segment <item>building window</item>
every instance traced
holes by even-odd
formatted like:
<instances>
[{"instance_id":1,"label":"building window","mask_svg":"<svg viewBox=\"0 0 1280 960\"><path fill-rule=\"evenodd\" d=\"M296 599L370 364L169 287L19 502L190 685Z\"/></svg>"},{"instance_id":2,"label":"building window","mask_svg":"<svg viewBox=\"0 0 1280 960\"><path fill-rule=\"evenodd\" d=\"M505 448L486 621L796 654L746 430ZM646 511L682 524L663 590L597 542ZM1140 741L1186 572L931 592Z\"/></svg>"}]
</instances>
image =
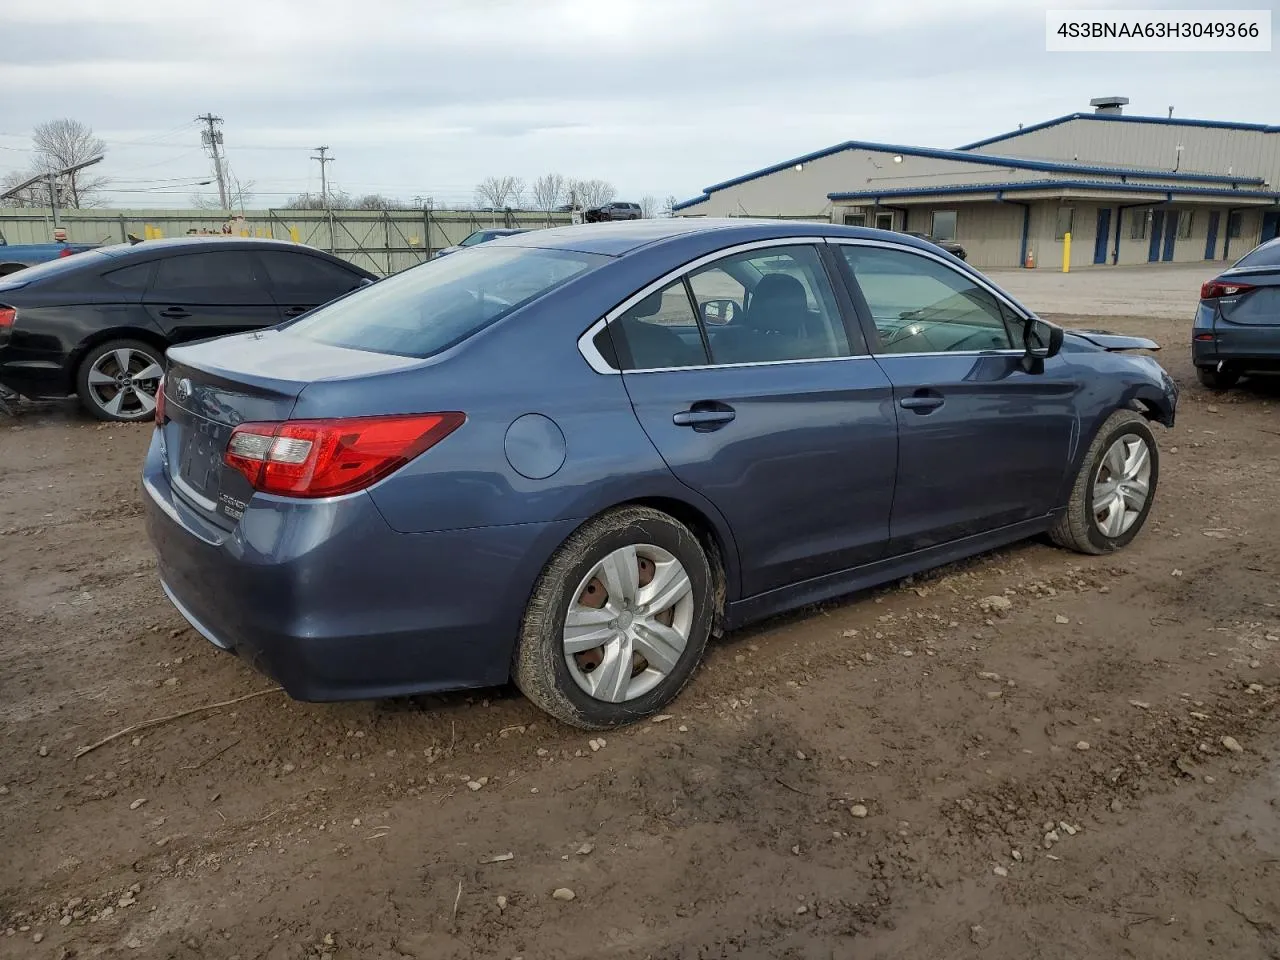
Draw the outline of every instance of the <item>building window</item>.
<instances>
[{"instance_id":1,"label":"building window","mask_svg":"<svg viewBox=\"0 0 1280 960\"><path fill-rule=\"evenodd\" d=\"M1152 217L1152 211L1148 209L1135 209L1130 211L1130 240L1144 240L1148 238L1149 227Z\"/></svg>"},{"instance_id":2,"label":"building window","mask_svg":"<svg viewBox=\"0 0 1280 960\"><path fill-rule=\"evenodd\" d=\"M933 240L956 240L956 221L957 215L955 211L947 211L939 210L932 213L930 236Z\"/></svg>"},{"instance_id":3,"label":"building window","mask_svg":"<svg viewBox=\"0 0 1280 960\"><path fill-rule=\"evenodd\" d=\"M1194 212L1189 210L1179 212L1177 239L1188 239L1192 236Z\"/></svg>"},{"instance_id":4,"label":"building window","mask_svg":"<svg viewBox=\"0 0 1280 960\"><path fill-rule=\"evenodd\" d=\"M894 214L890 212L888 213L878 213L876 216L876 228L884 230L894 230Z\"/></svg>"},{"instance_id":5,"label":"building window","mask_svg":"<svg viewBox=\"0 0 1280 960\"><path fill-rule=\"evenodd\" d=\"M1233 239L1241 237L1242 232L1242 214L1239 212L1233 212L1229 214L1227 224L1227 233L1228 237Z\"/></svg>"},{"instance_id":6,"label":"building window","mask_svg":"<svg viewBox=\"0 0 1280 960\"><path fill-rule=\"evenodd\" d=\"M1066 234L1072 232L1074 207L1058 207L1055 231L1055 240L1060 241L1064 239Z\"/></svg>"},{"instance_id":7,"label":"building window","mask_svg":"<svg viewBox=\"0 0 1280 960\"><path fill-rule=\"evenodd\" d=\"M850 226L862 227L866 225L866 218L865 214L847 214L844 215L844 224Z\"/></svg>"}]
</instances>

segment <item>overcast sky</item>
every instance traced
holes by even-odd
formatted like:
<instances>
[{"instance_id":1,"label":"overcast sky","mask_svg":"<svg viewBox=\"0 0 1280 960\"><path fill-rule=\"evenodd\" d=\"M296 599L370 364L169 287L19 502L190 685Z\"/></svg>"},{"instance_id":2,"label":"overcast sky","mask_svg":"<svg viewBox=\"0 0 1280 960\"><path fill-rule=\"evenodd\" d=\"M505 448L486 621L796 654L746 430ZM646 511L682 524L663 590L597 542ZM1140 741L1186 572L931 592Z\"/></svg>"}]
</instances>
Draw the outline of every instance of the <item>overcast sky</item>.
<instances>
[{"instance_id":1,"label":"overcast sky","mask_svg":"<svg viewBox=\"0 0 1280 960\"><path fill-rule=\"evenodd\" d=\"M258 207L320 186L314 146L330 145L332 182L347 192L433 197L437 206L473 199L475 183L489 174L533 177L549 171L611 180L625 199L695 195L706 185L847 139L948 147L1088 107L1090 97L1113 94L1131 97L1130 113L1259 122L1280 123L1280 54L1046 54L1044 9L1119 6L1077 0L294 0L0 0L0 175L28 164L31 126L64 115L89 124L109 145L101 173L114 178L113 206L188 206L191 188L176 185L210 174L193 117L207 111L223 117L227 154L237 176L255 182ZM1128 2L1124 7L1275 7L1278 0Z\"/></svg>"}]
</instances>

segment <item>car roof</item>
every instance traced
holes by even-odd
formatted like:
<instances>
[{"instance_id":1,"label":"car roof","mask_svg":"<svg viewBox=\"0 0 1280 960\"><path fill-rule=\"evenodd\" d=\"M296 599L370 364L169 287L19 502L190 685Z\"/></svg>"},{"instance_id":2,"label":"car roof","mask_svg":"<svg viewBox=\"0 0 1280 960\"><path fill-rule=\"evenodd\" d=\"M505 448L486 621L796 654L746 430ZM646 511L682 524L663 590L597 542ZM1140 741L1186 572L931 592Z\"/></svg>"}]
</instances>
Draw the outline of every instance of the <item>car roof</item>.
<instances>
[{"instance_id":1,"label":"car roof","mask_svg":"<svg viewBox=\"0 0 1280 960\"><path fill-rule=\"evenodd\" d=\"M144 240L137 243L120 243L98 249L109 255L120 257L136 254L140 255L161 252L192 252L202 249L264 249L301 250L327 257L331 255L315 248L296 243L290 240L219 235L198 235Z\"/></svg>"},{"instance_id":2,"label":"car roof","mask_svg":"<svg viewBox=\"0 0 1280 960\"><path fill-rule=\"evenodd\" d=\"M492 246L518 246L568 250L619 257L638 250L702 235L722 241L721 246L785 237L842 237L868 239L892 239L904 245L930 250L933 246L907 234L862 227L845 226L822 222L737 218L671 217L575 225L536 230L518 236L498 239L491 242Z\"/></svg>"}]
</instances>

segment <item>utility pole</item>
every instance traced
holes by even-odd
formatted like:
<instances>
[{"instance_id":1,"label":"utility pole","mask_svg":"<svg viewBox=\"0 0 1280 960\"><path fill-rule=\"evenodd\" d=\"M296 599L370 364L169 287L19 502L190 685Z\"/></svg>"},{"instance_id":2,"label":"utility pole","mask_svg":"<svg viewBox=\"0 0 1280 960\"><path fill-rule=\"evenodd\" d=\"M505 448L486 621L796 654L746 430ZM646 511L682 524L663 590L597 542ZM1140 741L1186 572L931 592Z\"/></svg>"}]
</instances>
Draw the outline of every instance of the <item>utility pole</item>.
<instances>
[{"instance_id":1,"label":"utility pole","mask_svg":"<svg viewBox=\"0 0 1280 960\"><path fill-rule=\"evenodd\" d=\"M327 190L327 181L326 164L336 159L327 155L328 145L315 148L319 155L310 158L319 161L322 184L322 201L325 209L329 209L329 196Z\"/></svg>"},{"instance_id":2,"label":"utility pole","mask_svg":"<svg viewBox=\"0 0 1280 960\"><path fill-rule=\"evenodd\" d=\"M201 132L202 143L210 150L213 161L215 174L218 185L220 205L221 210L229 209L225 177L224 162L220 150L223 143L223 135L221 131L216 129L216 125L221 124L223 119L210 113L195 117L196 121L206 123L206 129Z\"/></svg>"}]
</instances>

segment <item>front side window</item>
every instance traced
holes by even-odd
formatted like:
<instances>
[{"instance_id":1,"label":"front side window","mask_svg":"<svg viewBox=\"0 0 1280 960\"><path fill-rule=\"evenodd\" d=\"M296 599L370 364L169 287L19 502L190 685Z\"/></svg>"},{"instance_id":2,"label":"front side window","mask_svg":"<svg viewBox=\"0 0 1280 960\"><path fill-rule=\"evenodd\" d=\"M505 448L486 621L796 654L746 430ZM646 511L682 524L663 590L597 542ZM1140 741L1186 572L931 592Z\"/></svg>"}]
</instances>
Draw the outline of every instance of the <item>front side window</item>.
<instances>
[{"instance_id":1,"label":"front side window","mask_svg":"<svg viewBox=\"0 0 1280 960\"><path fill-rule=\"evenodd\" d=\"M391 276L348 297L333 302L282 328L282 334L340 347L412 357L426 357L441 352L581 274L610 260L605 256L580 252L514 247L490 246L435 260Z\"/></svg>"},{"instance_id":2,"label":"front side window","mask_svg":"<svg viewBox=\"0 0 1280 960\"><path fill-rule=\"evenodd\" d=\"M934 211L932 215L930 237L936 241L951 241L956 239L956 224L957 216L955 211Z\"/></svg>"},{"instance_id":3,"label":"front side window","mask_svg":"<svg viewBox=\"0 0 1280 960\"><path fill-rule=\"evenodd\" d=\"M732 255L690 273L689 281L714 364L769 362L842 357L850 354L848 337L818 251L809 245L771 247Z\"/></svg>"},{"instance_id":4,"label":"front side window","mask_svg":"<svg viewBox=\"0 0 1280 960\"><path fill-rule=\"evenodd\" d=\"M879 353L892 354L1013 349L1014 343L1006 326L1006 312L995 297L965 274L928 257L904 251L871 246L843 245L839 247L870 310L879 338Z\"/></svg>"},{"instance_id":5,"label":"front side window","mask_svg":"<svg viewBox=\"0 0 1280 960\"><path fill-rule=\"evenodd\" d=\"M1055 231L1055 240L1063 240L1067 234L1072 232L1074 213L1074 207L1063 206L1057 208L1057 213Z\"/></svg>"},{"instance_id":6,"label":"front side window","mask_svg":"<svg viewBox=\"0 0 1280 960\"><path fill-rule=\"evenodd\" d=\"M220 298L259 290L257 267L252 257L241 251L224 250L171 256L158 262L152 288L153 294L180 299L197 292L217 292Z\"/></svg>"}]
</instances>

